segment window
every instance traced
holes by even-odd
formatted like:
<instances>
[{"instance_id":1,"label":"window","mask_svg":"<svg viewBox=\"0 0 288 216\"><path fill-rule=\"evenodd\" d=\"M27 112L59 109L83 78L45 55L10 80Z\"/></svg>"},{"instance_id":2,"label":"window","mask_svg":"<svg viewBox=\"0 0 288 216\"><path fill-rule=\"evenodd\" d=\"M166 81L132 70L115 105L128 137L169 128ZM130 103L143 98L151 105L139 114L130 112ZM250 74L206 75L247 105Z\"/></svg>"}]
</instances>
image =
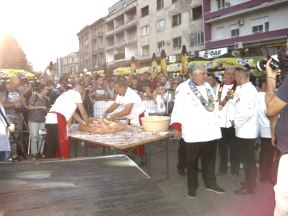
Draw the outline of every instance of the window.
<instances>
[{"instance_id":1,"label":"window","mask_svg":"<svg viewBox=\"0 0 288 216\"><path fill-rule=\"evenodd\" d=\"M157 10L159 10L163 8L164 6L164 0L157 0Z\"/></svg>"},{"instance_id":2,"label":"window","mask_svg":"<svg viewBox=\"0 0 288 216\"><path fill-rule=\"evenodd\" d=\"M172 27L173 27L177 26L181 24L181 14L177 14L173 16L172 19Z\"/></svg>"},{"instance_id":3,"label":"window","mask_svg":"<svg viewBox=\"0 0 288 216\"><path fill-rule=\"evenodd\" d=\"M73 72L76 72L76 67L75 66L71 66L71 70L69 71Z\"/></svg>"},{"instance_id":4,"label":"window","mask_svg":"<svg viewBox=\"0 0 288 216\"><path fill-rule=\"evenodd\" d=\"M145 45L147 46L142 46L142 56L148 56L149 54L149 45Z\"/></svg>"},{"instance_id":5,"label":"window","mask_svg":"<svg viewBox=\"0 0 288 216\"><path fill-rule=\"evenodd\" d=\"M237 37L239 37L239 30L237 27L236 29L232 29L231 32L231 36L232 38Z\"/></svg>"},{"instance_id":6,"label":"window","mask_svg":"<svg viewBox=\"0 0 288 216\"><path fill-rule=\"evenodd\" d=\"M180 49L181 47L181 37L175 37L177 38L173 38L173 48L176 49Z\"/></svg>"},{"instance_id":7,"label":"window","mask_svg":"<svg viewBox=\"0 0 288 216\"><path fill-rule=\"evenodd\" d=\"M150 30L149 25L147 25L142 27L141 27L140 31L140 35L143 36L149 35L150 34Z\"/></svg>"},{"instance_id":8,"label":"window","mask_svg":"<svg viewBox=\"0 0 288 216\"><path fill-rule=\"evenodd\" d=\"M192 9L192 20L195 20L203 18L202 17L202 6L199 6Z\"/></svg>"},{"instance_id":9,"label":"window","mask_svg":"<svg viewBox=\"0 0 288 216\"><path fill-rule=\"evenodd\" d=\"M156 23L156 31L163 31L165 28L165 21L163 18L162 20L158 20Z\"/></svg>"},{"instance_id":10,"label":"window","mask_svg":"<svg viewBox=\"0 0 288 216\"><path fill-rule=\"evenodd\" d=\"M263 32L263 25L258 25L256 26L252 26L252 30L253 34L259 33Z\"/></svg>"},{"instance_id":11,"label":"window","mask_svg":"<svg viewBox=\"0 0 288 216\"><path fill-rule=\"evenodd\" d=\"M263 32L268 32L269 30L269 22L268 17L263 17L259 18L256 19L252 20L251 19L252 33L255 34Z\"/></svg>"},{"instance_id":12,"label":"window","mask_svg":"<svg viewBox=\"0 0 288 216\"><path fill-rule=\"evenodd\" d=\"M149 6L148 5L144 7L141 9L141 17L143 17L149 15Z\"/></svg>"},{"instance_id":13,"label":"window","mask_svg":"<svg viewBox=\"0 0 288 216\"><path fill-rule=\"evenodd\" d=\"M204 43L204 37L203 32L198 32L194 33L191 33L190 36L190 47L194 46L195 45L200 45Z\"/></svg>"},{"instance_id":14,"label":"window","mask_svg":"<svg viewBox=\"0 0 288 216\"><path fill-rule=\"evenodd\" d=\"M216 27L216 30L214 34L215 40L220 40L224 39L224 36L225 38L227 34L226 33L226 28L225 30L224 26L220 26Z\"/></svg>"},{"instance_id":15,"label":"window","mask_svg":"<svg viewBox=\"0 0 288 216\"><path fill-rule=\"evenodd\" d=\"M269 31L269 22L265 22L264 24L265 30L265 32Z\"/></svg>"},{"instance_id":16,"label":"window","mask_svg":"<svg viewBox=\"0 0 288 216\"><path fill-rule=\"evenodd\" d=\"M220 9L224 8L225 6L225 0L217 0L217 8Z\"/></svg>"},{"instance_id":17,"label":"window","mask_svg":"<svg viewBox=\"0 0 288 216\"><path fill-rule=\"evenodd\" d=\"M172 4L176 3L178 1L176 0L172 0Z\"/></svg>"},{"instance_id":18,"label":"window","mask_svg":"<svg viewBox=\"0 0 288 216\"><path fill-rule=\"evenodd\" d=\"M158 52L160 52L164 49L165 43L164 41L161 41L157 43L158 48Z\"/></svg>"}]
</instances>

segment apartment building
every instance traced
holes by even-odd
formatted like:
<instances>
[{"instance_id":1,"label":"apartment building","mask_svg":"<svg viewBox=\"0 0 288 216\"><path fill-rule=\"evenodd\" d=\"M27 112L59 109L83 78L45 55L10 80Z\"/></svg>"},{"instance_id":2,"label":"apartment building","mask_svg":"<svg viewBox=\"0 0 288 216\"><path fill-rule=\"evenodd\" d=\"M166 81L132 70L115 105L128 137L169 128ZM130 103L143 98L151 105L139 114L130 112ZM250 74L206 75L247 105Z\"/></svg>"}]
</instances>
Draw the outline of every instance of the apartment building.
<instances>
[{"instance_id":1,"label":"apartment building","mask_svg":"<svg viewBox=\"0 0 288 216\"><path fill-rule=\"evenodd\" d=\"M137 44L137 29L139 18L137 15L137 4L138 4L136 0L121 0L111 7L109 9L109 13L106 19L106 25L105 23L106 31L105 37L106 43L106 59L108 68L112 68L114 67L128 64L131 58L138 55Z\"/></svg>"},{"instance_id":2,"label":"apartment building","mask_svg":"<svg viewBox=\"0 0 288 216\"><path fill-rule=\"evenodd\" d=\"M107 16L98 20L94 23L85 27L77 34L79 39L80 72L84 69L91 70L105 69L110 71L119 66L129 66L132 55L136 58L138 63L143 66L147 66L151 62L151 58L154 52L158 58L163 48L168 56L180 56L182 45L186 45L189 54L194 55L200 50L204 49L204 41L202 11L202 0L121 0L108 9L109 12Z\"/></svg>"},{"instance_id":3,"label":"apartment building","mask_svg":"<svg viewBox=\"0 0 288 216\"><path fill-rule=\"evenodd\" d=\"M90 25L85 26L77 35L79 40L79 55L80 61L79 66L79 70L82 71L85 69L89 70L87 71L92 71L101 69L105 68L106 59L105 55L106 47L105 48L106 43L105 38L105 17L99 19L92 24Z\"/></svg>"},{"instance_id":4,"label":"apartment building","mask_svg":"<svg viewBox=\"0 0 288 216\"><path fill-rule=\"evenodd\" d=\"M149 0L138 1L137 13L139 17L138 43L137 49L139 50L137 58L144 61L147 59L151 61L151 57L154 52L158 58L163 48L165 51L167 56L180 56L181 52L182 46L186 44L188 54L193 55L198 51L204 49L203 23L202 14L202 0L157 0L153 1Z\"/></svg>"},{"instance_id":5,"label":"apartment building","mask_svg":"<svg viewBox=\"0 0 288 216\"><path fill-rule=\"evenodd\" d=\"M57 60L58 65L56 67L58 76L61 76L62 74L74 72L78 72L79 70L79 53L77 52L73 52L68 55ZM60 66L59 64L60 62Z\"/></svg>"},{"instance_id":6,"label":"apartment building","mask_svg":"<svg viewBox=\"0 0 288 216\"><path fill-rule=\"evenodd\" d=\"M203 0L204 22L205 48L208 50L220 48L228 48L228 52L241 56L263 56L276 53L277 49L286 46L286 42L288 33L288 0Z\"/></svg>"}]
</instances>

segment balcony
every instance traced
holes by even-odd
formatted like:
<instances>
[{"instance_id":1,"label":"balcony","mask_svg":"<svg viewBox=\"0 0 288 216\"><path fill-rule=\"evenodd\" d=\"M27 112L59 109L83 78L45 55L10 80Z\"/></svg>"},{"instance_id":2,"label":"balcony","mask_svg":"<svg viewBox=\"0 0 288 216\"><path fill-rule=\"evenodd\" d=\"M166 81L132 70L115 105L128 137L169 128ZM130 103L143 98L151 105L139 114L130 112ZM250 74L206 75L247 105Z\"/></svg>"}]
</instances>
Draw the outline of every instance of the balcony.
<instances>
[{"instance_id":1,"label":"balcony","mask_svg":"<svg viewBox=\"0 0 288 216\"><path fill-rule=\"evenodd\" d=\"M136 19L132 20L123 25L113 29L113 30L106 32L106 37L108 37L117 33L125 30L134 26L137 26L138 20L139 19Z\"/></svg>"},{"instance_id":2,"label":"balcony","mask_svg":"<svg viewBox=\"0 0 288 216\"><path fill-rule=\"evenodd\" d=\"M250 1L241 3L230 7L226 7L217 11L209 12L205 12L204 17L205 23L212 23L212 22L220 20L229 18L235 16L251 13L256 11L254 10L259 10L273 6L279 5L287 3L287 0L252 0Z\"/></svg>"},{"instance_id":3,"label":"balcony","mask_svg":"<svg viewBox=\"0 0 288 216\"><path fill-rule=\"evenodd\" d=\"M278 30L274 31L270 31L261 33L247 35L239 37L232 38L221 40L210 41L206 41L205 48L207 49L211 49L220 47L233 46L236 42L240 42L240 41L246 44L260 42L280 39L284 39L288 36L287 35L288 28L285 29Z\"/></svg>"}]
</instances>

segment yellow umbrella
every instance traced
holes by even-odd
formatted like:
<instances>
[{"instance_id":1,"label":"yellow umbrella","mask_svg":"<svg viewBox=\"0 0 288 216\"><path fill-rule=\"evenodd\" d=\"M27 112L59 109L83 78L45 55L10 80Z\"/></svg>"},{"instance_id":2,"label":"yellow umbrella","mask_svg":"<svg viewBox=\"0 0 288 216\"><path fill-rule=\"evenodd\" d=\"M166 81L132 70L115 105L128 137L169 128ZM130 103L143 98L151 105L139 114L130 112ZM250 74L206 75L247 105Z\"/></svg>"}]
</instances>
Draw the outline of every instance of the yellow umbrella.
<instances>
[{"instance_id":1,"label":"yellow umbrella","mask_svg":"<svg viewBox=\"0 0 288 216\"><path fill-rule=\"evenodd\" d=\"M134 56L132 56L131 60L131 64L130 68L132 69L130 69L131 75L136 75L136 64Z\"/></svg>"},{"instance_id":2,"label":"yellow umbrella","mask_svg":"<svg viewBox=\"0 0 288 216\"><path fill-rule=\"evenodd\" d=\"M161 69L161 73L166 74L167 73L167 69L166 54L164 48L161 52L161 58L160 63Z\"/></svg>"},{"instance_id":3,"label":"yellow umbrella","mask_svg":"<svg viewBox=\"0 0 288 216\"><path fill-rule=\"evenodd\" d=\"M181 74L182 76L186 76L188 73L188 61L187 50L185 45L182 46L182 50L181 54L182 52L181 60L182 66L181 70Z\"/></svg>"},{"instance_id":4,"label":"yellow umbrella","mask_svg":"<svg viewBox=\"0 0 288 216\"><path fill-rule=\"evenodd\" d=\"M140 67L142 68L137 68L136 71L137 74L142 74L146 72L149 72L150 71L150 67Z\"/></svg>"},{"instance_id":5,"label":"yellow umbrella","mask_svg":"<svg viewBox=\"0 0 288 216\"><path fill-rule=\"evenodd\" d=\"M1 74L0 76L3 77L8 78L18 76L29 78L34 78L35 76L35 74L31 72L25 70L19 69L0 69L0 74Z\"/></svg>"},{"instance_id":6,"label":"yellow umbrella","mask_svg":"<svg viewBox=\"0 0 288 216\"><path fill-rule=\"evenodd\" d=\"M171 64L167 65L167 71L170 72L175 72L173 73L177 72L180 72L182 69L182 64L180 63L173 63L175 64Z\"/></svg>"},{"instance_id":7,"label":"yellow umbrella","mask_svg":"<svg viewBox=\"0 0 288 216\"><path fill-rule=\"evenodd\" d=\"M197 64L205 65L208 70L212 70L216 68L218 65L216 61L212 60L198 60L194 61L190 61L188 64L188 67L190 67L190 65Z\"/></svg>"},{"instance_id":8,"label":"yellow umbrella","mask_svg":"<svg viewBox=\"0 0 288 216\"><path fill-rule=\"evenodd\" d=\"M101 70L96 71L96 74L102 77L105 77L105 71L103 69Z\"/></svg>"},{"instance_id":9,"label":"yellow umbrella","mask_svg":"<svg viewBox=\"0 0 288 216\"><path fill-rule=\"evenodd\" d=\"M130 69L132 68L128 67L119 67L113 70L113 75L126 75L130 74Z\"/></svg>"}]
</instances>

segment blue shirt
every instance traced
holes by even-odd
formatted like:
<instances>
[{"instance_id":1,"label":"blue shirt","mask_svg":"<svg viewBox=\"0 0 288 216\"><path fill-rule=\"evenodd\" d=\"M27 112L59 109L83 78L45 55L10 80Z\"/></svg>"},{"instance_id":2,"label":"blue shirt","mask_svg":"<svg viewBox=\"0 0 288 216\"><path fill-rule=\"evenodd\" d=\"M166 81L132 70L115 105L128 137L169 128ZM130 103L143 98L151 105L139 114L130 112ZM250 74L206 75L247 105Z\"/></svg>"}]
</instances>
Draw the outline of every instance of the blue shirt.
<instances>
[{"instance_id":1,"label":"blue shirt","mask_svg":"<svg viewBox=\"0 0 288 216\"><path fill-rule=\"evenodd\" d=\"M287 153L288 153L288 106L286 105L282 111L280 113L280 117L277 122L276 129L277 147L280 151L282 154ZM287 103L288 103L288 76L286 76L283 83L282 83L277 92L277 97L281 99L283 101Z\"/></svg>"}]
</instances>

